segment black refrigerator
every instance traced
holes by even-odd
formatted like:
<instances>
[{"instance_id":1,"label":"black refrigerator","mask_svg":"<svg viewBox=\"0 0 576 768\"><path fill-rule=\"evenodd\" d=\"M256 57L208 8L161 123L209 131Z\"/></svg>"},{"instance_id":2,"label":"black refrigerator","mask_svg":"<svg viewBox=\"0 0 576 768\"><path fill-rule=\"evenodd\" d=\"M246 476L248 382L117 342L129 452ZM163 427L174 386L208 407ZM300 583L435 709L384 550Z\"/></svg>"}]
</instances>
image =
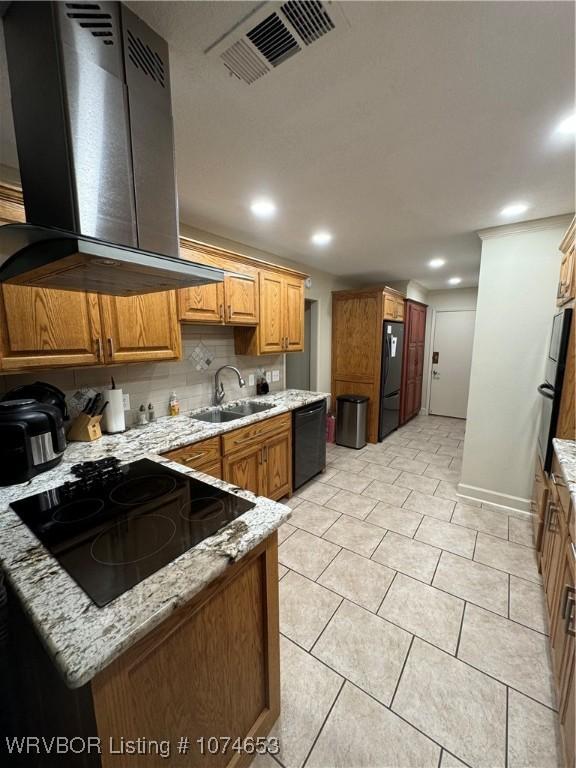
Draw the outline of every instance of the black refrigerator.
<instances>
[{"instance_id":1,"label":"black refrigerator","mask_svg":"<svg viewBox=\"0 0 576 768\"><path fill-rule=\"evenodd\" d=\"M378 439L380 441L399 426L400 409L400 396L402 369L404 323L384 321L383 334L382 366L381 377L379 430Z\"/></svg>"}]
</instances>

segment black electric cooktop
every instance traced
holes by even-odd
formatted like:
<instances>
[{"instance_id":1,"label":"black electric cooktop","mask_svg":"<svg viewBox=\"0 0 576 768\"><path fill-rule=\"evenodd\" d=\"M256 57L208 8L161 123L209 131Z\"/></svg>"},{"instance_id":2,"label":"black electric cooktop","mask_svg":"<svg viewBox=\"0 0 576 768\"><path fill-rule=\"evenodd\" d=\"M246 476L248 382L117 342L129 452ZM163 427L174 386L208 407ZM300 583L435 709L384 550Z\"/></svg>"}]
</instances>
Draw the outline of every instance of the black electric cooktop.
<instances>
[{"instance_id":1,"label":"black electric cooktop","mask_svg":"<svg viewBox=\"0 0 576 768\"><path fill-rule=\"evenodd\" d=\"M81 479L12 503L12 508L60 564L98 606L104 606L254 506L251 502L147 459L141 460L121 466L116 458L112 457L103 460L77 465L71 469Z\"/></svg>"}]
</instances>

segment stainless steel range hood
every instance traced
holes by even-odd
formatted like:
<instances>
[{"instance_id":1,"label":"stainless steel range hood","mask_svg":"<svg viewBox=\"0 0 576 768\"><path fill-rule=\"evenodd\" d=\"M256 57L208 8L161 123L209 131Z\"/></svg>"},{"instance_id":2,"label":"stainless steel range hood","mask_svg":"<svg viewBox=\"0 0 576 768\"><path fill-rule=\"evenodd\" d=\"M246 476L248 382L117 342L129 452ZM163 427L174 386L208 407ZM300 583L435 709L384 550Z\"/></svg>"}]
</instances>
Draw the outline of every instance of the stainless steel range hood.
<instances>
[{"instance_id":1,"label":"stainless steel range hood","mask_svg":"<svg viewBox=\"0 0 576 768\"><path fill-rule=\"evenodd\" d=\"M0 282L120 295L131 295L222 281L224 272L179 258L178 213L176 193L168 50L167 43L126 7L117 2L12 2L3 17L15 129L27 224L11 224L0 227Z\"/></svg>"}]
</instances>

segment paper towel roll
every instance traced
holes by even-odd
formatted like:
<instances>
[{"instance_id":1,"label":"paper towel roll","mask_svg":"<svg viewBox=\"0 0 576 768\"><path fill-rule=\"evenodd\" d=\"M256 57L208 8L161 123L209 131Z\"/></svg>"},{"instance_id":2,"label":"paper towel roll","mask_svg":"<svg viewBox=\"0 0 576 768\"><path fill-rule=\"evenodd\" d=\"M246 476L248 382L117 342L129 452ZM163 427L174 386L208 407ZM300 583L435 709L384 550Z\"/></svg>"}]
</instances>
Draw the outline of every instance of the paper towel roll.
<instances>
[{"instance_id":1,"label":"paper towel roll","mask_svg":"<svg viewBox=\"0 0 576 768\"><path fill-rule=\"evenodd\" d=\"M104 401L109 403L104 412L102 422L102 430L108 433L115 433L125 431L125 418L123 402L123 393L122 389L110 389L104 391Z\"/></svg>"}]
</instances>

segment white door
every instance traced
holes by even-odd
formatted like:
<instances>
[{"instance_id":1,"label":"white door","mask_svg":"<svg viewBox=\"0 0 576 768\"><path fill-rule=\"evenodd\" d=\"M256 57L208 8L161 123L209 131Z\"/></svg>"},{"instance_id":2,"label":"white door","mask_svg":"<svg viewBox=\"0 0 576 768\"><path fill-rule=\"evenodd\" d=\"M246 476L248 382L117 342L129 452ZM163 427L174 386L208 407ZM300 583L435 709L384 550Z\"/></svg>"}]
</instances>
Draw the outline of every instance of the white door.
<instances>
[{"instance_id":1,"label":"white door","mask_svg":"<svg viewBox=\"0 0 576 768\"><path fill-rule=\"evenodd\" d=\"M429 412L433 414L458 418L466 418L471 366L474 330L476 312L472 310L464 311L437 311L435 319Z\"/></svg>"}]
</instances>

